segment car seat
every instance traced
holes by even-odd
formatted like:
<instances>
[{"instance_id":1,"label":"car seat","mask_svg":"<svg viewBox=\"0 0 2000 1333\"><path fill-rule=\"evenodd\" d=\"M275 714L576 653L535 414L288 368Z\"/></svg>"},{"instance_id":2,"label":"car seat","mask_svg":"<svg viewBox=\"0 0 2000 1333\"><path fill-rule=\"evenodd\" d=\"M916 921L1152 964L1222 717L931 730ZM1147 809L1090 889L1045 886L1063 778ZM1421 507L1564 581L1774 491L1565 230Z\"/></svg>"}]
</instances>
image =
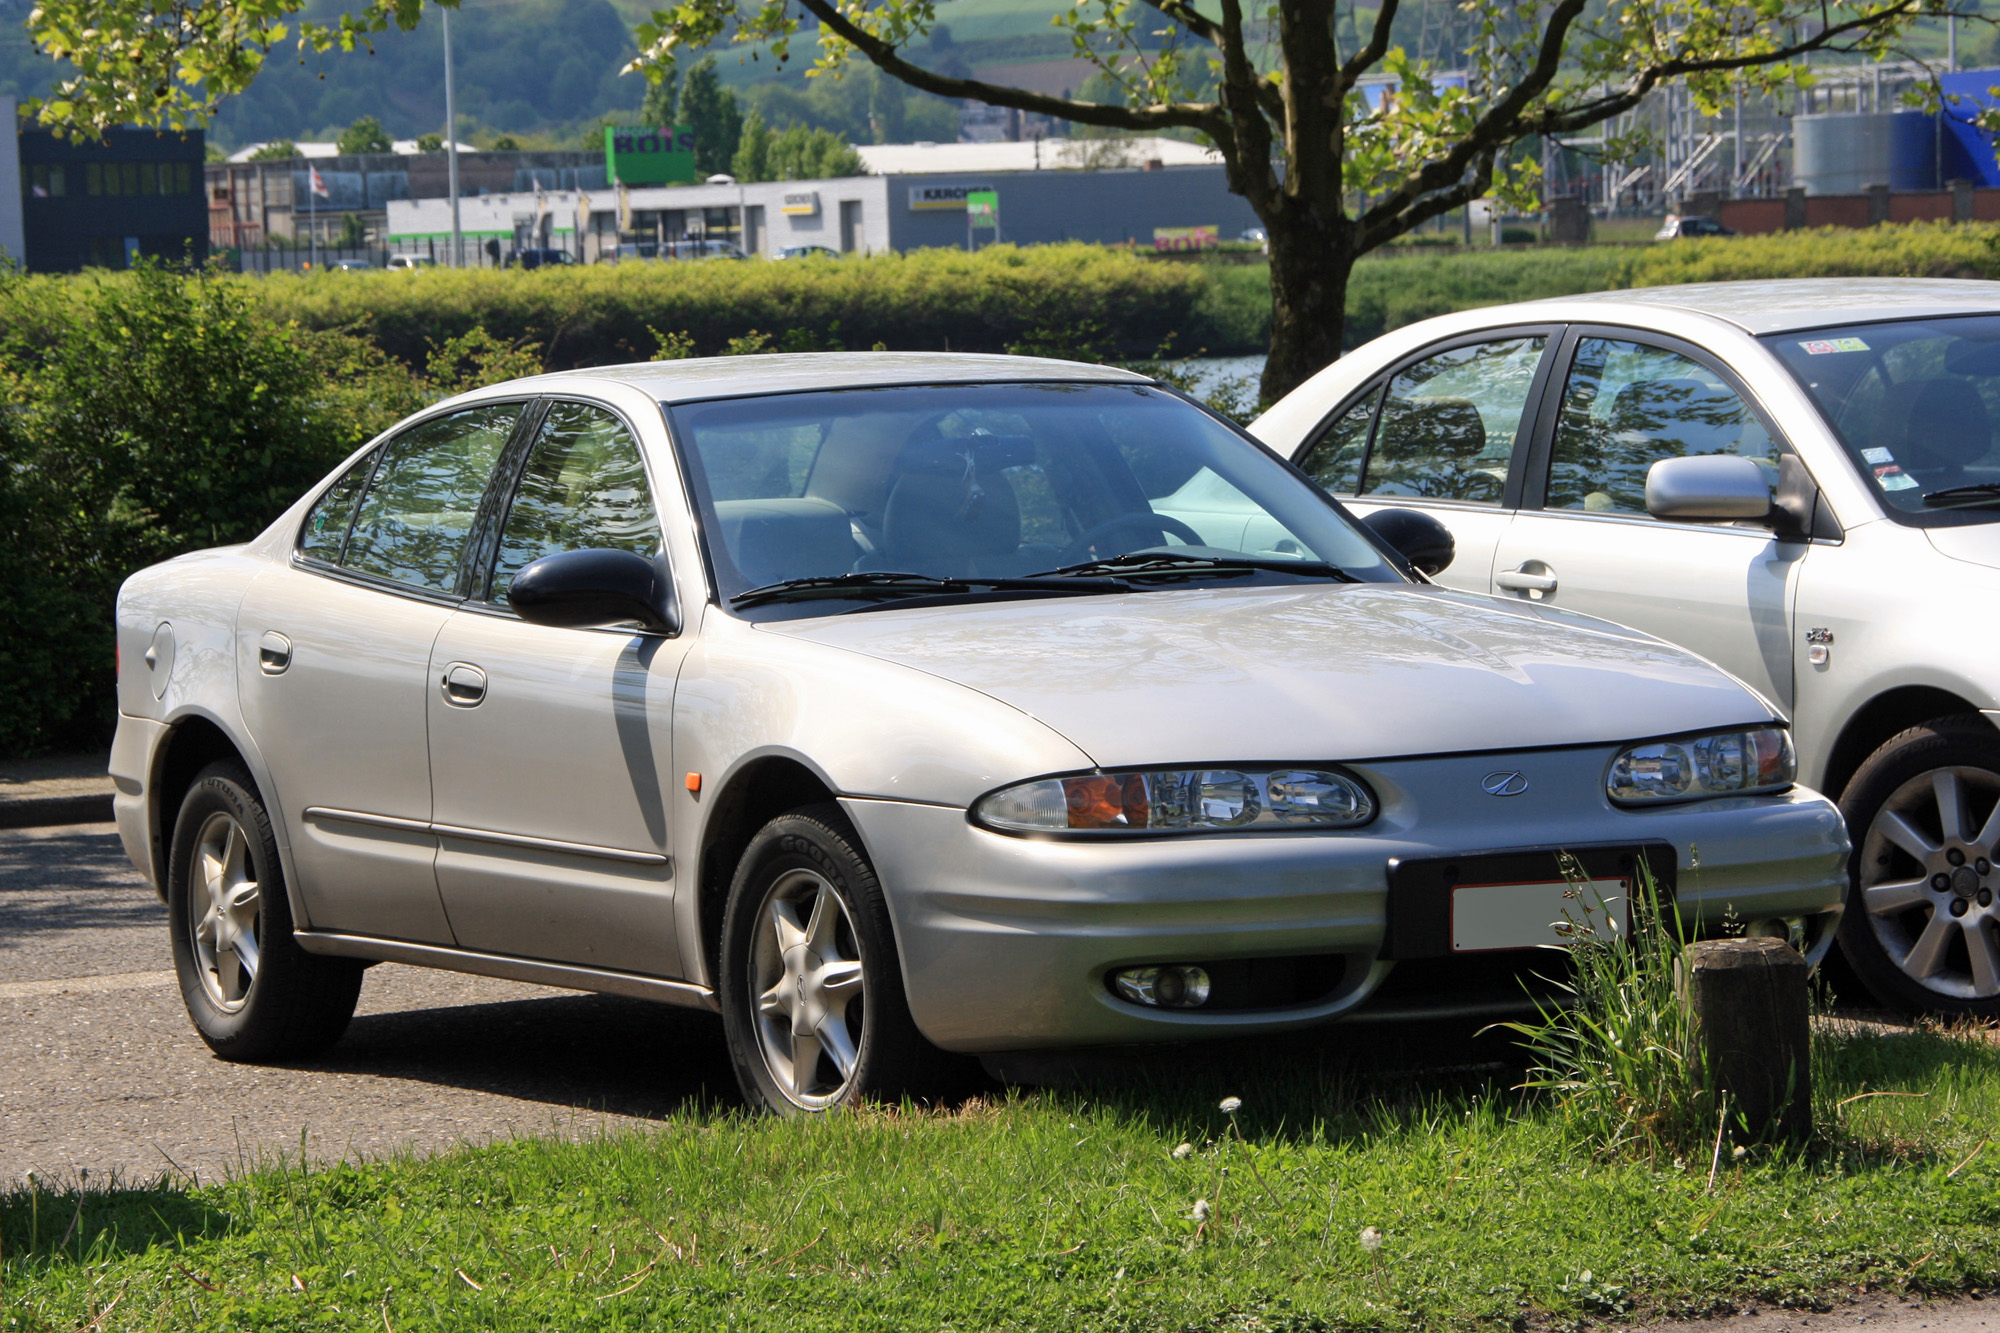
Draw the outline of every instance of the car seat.
<instances>
[{"instance_id":1,"label":"car seat","mask_svg":"<svg viewBox=\"0 0 2000 1333\"><path fill-rule=\"evenodd\" d=\"M1032 441L1002 436L975 436L951 439L932 434L909 442L897 460L882 513L880 544L858 561L855 568L916 572L941 577L1006 577L1049 566L1057 554L1052 547L1022 545L1020 504L1011 483L1002 473L1005 468L1034 462Z\"/></svg>"},{"instance_id":2,"label":"car seat","mask_svg":"<svg viewBox=\"0 0 2000 1333\"><path fill-rule=\"evenodd\" d=\"M1923 473L1933 486L1939 482L1948 483L1988 455L1993 446L1993 423L1983 398L1971 381L1955 378L1936 378L1893 383L1885 394L1875 433L1875 443L1890 450L1893 461L1911 473Z\"/></svg>"},{"instance_id":3,"label":"car seat","mask_svg":"<svg viewBox=\"0 0 2000 1333\"><path fill-rule=\"evenodd\" d=\"M1391 398L1385 402L1368 463L1364 491L1368 494L1401 494L1429 498L1498 502L1504 480L1478 465L1488 440L1478 405L1463 397Z\"/></svg>"}]
</instances>

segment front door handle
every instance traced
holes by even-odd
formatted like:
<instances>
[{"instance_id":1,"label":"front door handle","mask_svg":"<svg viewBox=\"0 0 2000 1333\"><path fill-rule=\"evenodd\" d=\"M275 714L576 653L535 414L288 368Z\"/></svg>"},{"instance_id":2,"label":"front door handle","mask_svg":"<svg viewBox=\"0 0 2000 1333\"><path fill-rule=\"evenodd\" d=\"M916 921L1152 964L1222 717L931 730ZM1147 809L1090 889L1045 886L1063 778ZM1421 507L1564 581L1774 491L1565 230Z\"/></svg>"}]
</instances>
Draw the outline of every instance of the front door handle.
<instances>
[{"instance_id":1,"label":"front door handle","mask_svg":"<svg viewBox=\"0 0 2000 1333\"><path fill-rule=\"evenodd\" d=\"M1494 580L1496 586L1509 591L1547 595L1558 588L1558 579L1551 573L1533 573L1523 569L1495 573Z\"/></svg>"},{"instance_id":2,"label":"front door handle","mask_svg":"<svg viewBox=\"0 0 2000 1333\"><path fill-rule=\"evenodd\" d=\"M289 667L292 655L292 643L286 636L275 631L266 631L259 641L258 657L260 670L267 675L281 674Z\"/></svg>"},{"instance_id":3,"label":"front door handle","mask_svg":"<svg viewBox=\"0 0 2000 1333\"><path fill-rule=\"evenodd\" d=\"M449 705L465 708L475 707L485 698L487 687L487 678L483 670L471 664L459 662L449 665L441 678L441 687L444 700Z\"/></svg>"}]
</instances>

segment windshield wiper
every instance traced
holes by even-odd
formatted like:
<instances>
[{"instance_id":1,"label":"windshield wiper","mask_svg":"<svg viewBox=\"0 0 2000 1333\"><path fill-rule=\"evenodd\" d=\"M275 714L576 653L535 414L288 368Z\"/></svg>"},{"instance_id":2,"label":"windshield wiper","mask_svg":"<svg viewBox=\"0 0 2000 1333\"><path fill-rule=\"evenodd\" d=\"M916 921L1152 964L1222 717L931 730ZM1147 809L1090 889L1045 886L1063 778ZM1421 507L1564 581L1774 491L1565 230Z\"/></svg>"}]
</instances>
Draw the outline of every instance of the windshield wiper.
<instances>
[{"instance_id":1,"label":"windshield wiper","mask_svg":"<svg viewBox=\"0 0 2000 1333\"><path fill-rule=\"evenodd\" d=\"M2000 483L1988 482L1952 487L1926 493L1921 497L1924 505L1943 507L1978 507L1984 505L2000 505Z\"/></svg>"},{"instance_id":2,"label":"windshield wiper","mask_svg":"<svg viewBox=\"0 0 2000 1333\"><path fill-rule=\"evenodd\" d=\"M1125 579L1166 579L1204 576L1237 577L1255 572L1272 571L1352 583L1362 581L1347 570L1327 563L1251 557L1183 554L1167 552L1134 552L1041 572L1033 577L1078 576L1106 574Z\"/></svg>"},{"instance_id":3,"label":"windshield wiper","mask_svg":"<svg viewBox=\"0 0 2000 1333\"><path fill-rule=\"evenodd\" d=\"M910 597L943 596L973 592L1010 591L1097 594L1129 591L1129 586L1116 579L1031 576L1008 578L947 578L900 571L864 571L837 575L794 578L747 590L730 598L731 606L746 608L770 603L822 599L872 598L895 599Z\"/></svg>"}]
</instances>

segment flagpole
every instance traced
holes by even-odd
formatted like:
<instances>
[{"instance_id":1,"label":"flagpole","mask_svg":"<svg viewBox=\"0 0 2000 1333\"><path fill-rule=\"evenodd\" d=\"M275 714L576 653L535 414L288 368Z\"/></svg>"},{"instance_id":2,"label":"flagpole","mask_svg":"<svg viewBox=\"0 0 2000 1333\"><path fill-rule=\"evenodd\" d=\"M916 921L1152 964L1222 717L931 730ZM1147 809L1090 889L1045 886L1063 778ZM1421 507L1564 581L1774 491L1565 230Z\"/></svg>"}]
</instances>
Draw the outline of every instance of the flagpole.
<instances>
[{"instance_id":1,"label":"flagpole","mask_svg":"<svg viewBox=\"0 0 2000 1333\"><path fill-rule=\"evenodd\" d=\"M458 152L456 142L455 94L451 48L451 7L447 5L440 8L443 33L446 115L447 122L446 145L448 164L448 192L450 204L452 244L451 267L463 266Z\"/></svg>"},{"instance_id":2,"label":"flagpole","mask_svg":"<svg viewBox=\"0 0 2000 1333\"><path fill-rule=\"evenodd\" d=\"M308 160L309 231L310 235L311 258L310 265L316 272L319 268L318 241L316 221L316 202L318 195L318 176L315 168Z\"/></svg>"}]
</instances>

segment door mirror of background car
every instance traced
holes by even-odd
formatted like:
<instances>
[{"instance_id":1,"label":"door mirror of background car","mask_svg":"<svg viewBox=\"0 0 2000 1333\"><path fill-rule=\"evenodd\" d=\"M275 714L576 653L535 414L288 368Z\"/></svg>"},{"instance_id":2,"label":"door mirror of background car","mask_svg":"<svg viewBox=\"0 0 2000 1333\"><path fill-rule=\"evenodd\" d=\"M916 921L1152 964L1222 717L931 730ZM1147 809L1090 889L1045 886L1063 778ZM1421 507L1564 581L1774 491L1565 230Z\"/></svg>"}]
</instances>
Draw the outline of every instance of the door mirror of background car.
<instances>
[{"instance_id":1,"label":"door mirror of background car","mask_svg":"<svg viewBox=\"0 0 2000 1333\"><path fill-rule=\"evenodd\" d=\"M590 628L635 621L646 629L672 634L680 630L680 618L665 558L649 559L624 550L584 549L545 556L525 566L514 578L506 594L509 604L524 621L553 627Z\"/></svg>"},{"instance_id":2,"label":"door mirror of background car","mask_svg":"<svg viewBox=\"0 0 2000 1333\"><path fill-rule=\"evenodd\" d=\"M1434 577L1450 565L1455 555L1455 540L1449 529L1435 518L1416 510L1389 508L1375 511L1364 516L1362 521L1385 543L1411 565L1427 577Z\"/></svg>"},{"instance_id":3,"label":"door mirror of background car","mask_svg":"<svg viewBox=\"0 0 2000 1333\"><path fill-rule=\"evenodd\" d=\"M1729 453L1667 458L1654 463L1647 474L1646 507L1655 518L1674 520L1725 520L1768 518L1772 508L1771 479L1765 468L1749 458Z\"/></svg>"}]
</instances>

